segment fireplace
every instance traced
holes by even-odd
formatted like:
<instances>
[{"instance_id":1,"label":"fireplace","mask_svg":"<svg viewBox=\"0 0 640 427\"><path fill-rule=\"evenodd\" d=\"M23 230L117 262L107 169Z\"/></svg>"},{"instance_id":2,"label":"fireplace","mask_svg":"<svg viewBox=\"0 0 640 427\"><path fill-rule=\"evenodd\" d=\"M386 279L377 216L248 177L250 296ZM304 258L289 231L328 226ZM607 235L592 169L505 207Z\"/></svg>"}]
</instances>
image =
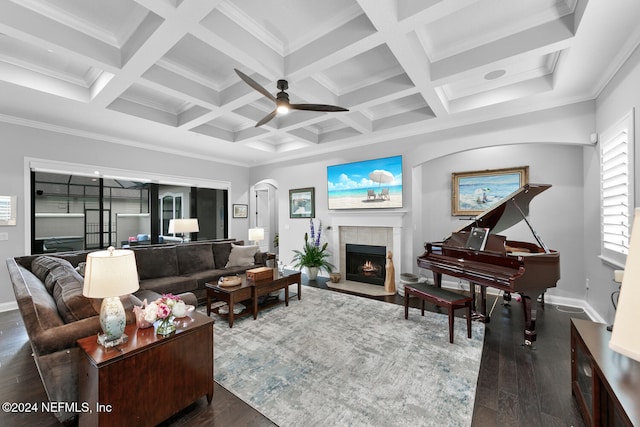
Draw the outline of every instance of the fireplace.
<instances>
[{"instance_id":1,"label":"fireplace","mask_svg":"<svg viewBox=\"0 0 640 427\"><path fill-rule=\"evenodd\" d=\"M384 285L385 278L386 250L385 246L364 245L356 244L346 244L345 252L346 254L346 279L348 280L378 285Z\"/></svg>"}]
</instances>

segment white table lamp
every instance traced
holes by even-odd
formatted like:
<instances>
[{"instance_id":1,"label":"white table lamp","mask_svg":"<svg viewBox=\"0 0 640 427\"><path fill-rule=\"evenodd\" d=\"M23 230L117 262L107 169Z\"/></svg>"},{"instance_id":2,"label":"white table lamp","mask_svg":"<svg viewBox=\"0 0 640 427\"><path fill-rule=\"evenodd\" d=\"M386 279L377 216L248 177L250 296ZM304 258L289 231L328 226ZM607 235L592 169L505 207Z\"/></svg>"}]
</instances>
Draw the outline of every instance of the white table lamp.
<instances>
[{"instance_id":1,"label":"white table lamp","mask_svg":"<svg viewBox=\"0 0 640 427\"><path fill-rule=\"evenodd\" d=\"M640 208L636 208L628 252L619 296L609 347L613 350L635 360L640 362L640 319L637 314L640 309Z\"/></svg>"},{"instance_id":2,"label":"white table lamp","mask_svg":"<svg viewBox=\"0 0 640 427\"><path fill-rule=\"evenodd\" d=\"M126 314L119 297L132 293L139 289L138 275L134 252L130 250L117 250L110 246L109 250L92 252L87 255L84 280L83 295L90 298L103 298L100 313L100 322L103 333L98 335L98 342L106 347L111 347L127 341L127 337L124 333L126 322Z\"/></svg>"},{"instance_id":3,"label":"white table lamp","mask_svg":"<svg viewBox=\"0 0 640 427\"><path fill-rule=\"evenodd\" d=\"M248 230L248 238L249 240L253 240L255 245L259 245L260 241L264 240L264 229L262 228L252 228Z\"/></svg>"},{"instance_id":4,"label":"white table lamp","mask_svg":"<svg viewBox=\"0 0 640 427\"><path fill-rule=\"evenodd\" d=\"M199 226L197 218L187 218L183 219L170 219L168 230L168 233L172 234L176 234L181 233L183 242L184 242L184 236L186 233L199 232Z\"/></svg>"}]
</instances>

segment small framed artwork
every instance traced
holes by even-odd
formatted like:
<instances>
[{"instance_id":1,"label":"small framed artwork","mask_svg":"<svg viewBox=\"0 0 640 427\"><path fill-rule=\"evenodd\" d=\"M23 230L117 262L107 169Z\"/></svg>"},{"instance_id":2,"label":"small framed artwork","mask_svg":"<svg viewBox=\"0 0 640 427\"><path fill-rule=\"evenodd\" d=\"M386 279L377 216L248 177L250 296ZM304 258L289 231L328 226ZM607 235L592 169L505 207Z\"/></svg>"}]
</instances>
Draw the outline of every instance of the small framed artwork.
<instances>
[{"instance_id":1,"label":"small framed artwork","mask_svg":"<svg viewBox=\"0 0 640 427\"><path fill-rule=\"evenodd\" d=\"M290 218L315 218L315 203L314 186L309 188L291 189L289 192Z\"/></svg>"},{"instance_id":2,"label":"small framed artwork","mask_svg":"<svg viewBox=\"0 0 640 427\"><path fill-rule=\"evenodd\" d=\"M248 205L244 204L233 204L233 218L248 218Z\"/></svg>"},{"instance_id":3,"label":"small framed artwork","mask_svg":"<svg viewBox=\"0 0 640 427\"><path fill-rule=\"evenodd\" d=\"M528 183L529 166L490 170L452 173L452 216L478 215L492 207L493 205Z\"/></svg>"}]
</instances>

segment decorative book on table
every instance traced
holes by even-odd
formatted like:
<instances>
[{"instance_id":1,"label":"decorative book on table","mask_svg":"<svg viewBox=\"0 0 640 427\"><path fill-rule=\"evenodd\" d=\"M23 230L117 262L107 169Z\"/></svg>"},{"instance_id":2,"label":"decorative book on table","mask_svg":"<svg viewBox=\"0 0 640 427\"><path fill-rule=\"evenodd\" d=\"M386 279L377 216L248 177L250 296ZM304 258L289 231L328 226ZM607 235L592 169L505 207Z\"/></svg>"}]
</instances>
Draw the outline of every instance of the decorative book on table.
<instances>
[{"instance_id":1,"label":"decorative book on table","mask_svg":"<svg viewBox=\"0 0 640 427\"><path fill-rule=\"evenodd\" d=\"M489 233L489 228L472 227L466 246L468 249L479 250L484 250L485 246Z\"/></svg>"}]
</instances>

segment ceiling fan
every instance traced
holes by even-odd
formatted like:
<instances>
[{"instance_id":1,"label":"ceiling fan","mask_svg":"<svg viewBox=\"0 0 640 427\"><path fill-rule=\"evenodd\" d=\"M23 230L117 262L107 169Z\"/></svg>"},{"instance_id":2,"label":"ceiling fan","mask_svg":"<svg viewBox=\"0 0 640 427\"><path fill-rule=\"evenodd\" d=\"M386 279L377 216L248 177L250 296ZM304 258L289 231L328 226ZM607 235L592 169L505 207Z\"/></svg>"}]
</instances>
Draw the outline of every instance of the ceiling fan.
<instances>
[{"instance_id":1,"label":"ceiling fan","mask_svg":"<svg viewBox=\"0 0 640 427\"><path fill-rule=\"evenodd\" d=\"M234 69L241 79L254 89L272 101L276 104L276 109L255 124L255 128L261 126L273 119L278 114L286 114L290 110L302 110L328 112L333 112L350 111L342 107L320 104L291 104L289 101L289 95L284 91L288 89L288 82L285 80L278 80L277 87L280 90L275 97L253 79L239 70Z\"/></svg>"}]
</instances>

